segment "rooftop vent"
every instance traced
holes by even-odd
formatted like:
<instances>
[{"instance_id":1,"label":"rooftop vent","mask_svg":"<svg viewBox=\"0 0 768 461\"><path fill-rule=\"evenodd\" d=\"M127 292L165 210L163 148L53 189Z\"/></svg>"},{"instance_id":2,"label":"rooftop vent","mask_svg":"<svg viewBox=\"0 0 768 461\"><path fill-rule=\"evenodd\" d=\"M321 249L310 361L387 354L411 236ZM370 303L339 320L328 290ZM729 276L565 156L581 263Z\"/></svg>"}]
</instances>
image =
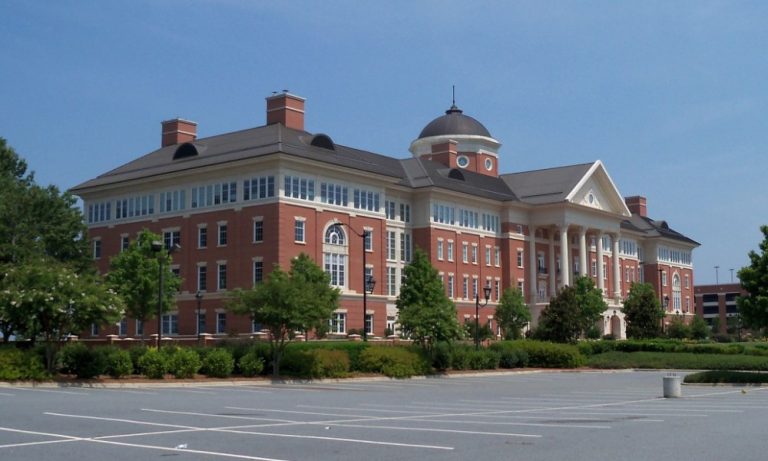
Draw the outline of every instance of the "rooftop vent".
<instances>
[{"instance_id":1,"label":"rooftop vent","mask_svg":"<svg viewBox=\"0 0 768 461\"><path fill-rule=\"evenodd\" d=\"M310 143L312 146L335 151L335 147L334 143L331 138L327 135L323 134L316 134L312 139Z\"/></svg>"},{"instance_id":2,"label":"rooftop vent","mask_svg":"<svg viewBox=\"0 0 768 461\"><path fill-rule=\"evenodd\" d=\"M173 160L183 159L184 158L193 157L199 155L198 149L194 144L190 143L182 143L176 150L173 157Z\"/></svg>"},{"instance_id":3,"label":"rooftop vent","mask_svg":"<svg viewBox=\"0 0 768 461\"><path fill-rule=\"evenodd\" d=\"M459 181L464 181L465 179L464 175L461 170L454 168L449 171L448 177L452 179L461 180Z\"/></svg>"}]
</instances>

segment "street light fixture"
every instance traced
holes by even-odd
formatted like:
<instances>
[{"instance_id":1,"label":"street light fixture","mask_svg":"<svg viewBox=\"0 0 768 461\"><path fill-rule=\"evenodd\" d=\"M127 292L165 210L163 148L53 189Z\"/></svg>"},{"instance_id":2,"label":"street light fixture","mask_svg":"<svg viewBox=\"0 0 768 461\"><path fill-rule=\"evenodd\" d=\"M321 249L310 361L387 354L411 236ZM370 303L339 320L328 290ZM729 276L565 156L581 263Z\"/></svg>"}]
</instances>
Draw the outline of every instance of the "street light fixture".
<instances>
[{"instance_id":1,"label":"street light fixture","mask_svg":"<svg viewBox=\"0 0 768 461\"><path fill-rule=\"evenodd\" d=\"M476 304L475 327L475 342L476 350L479 350L480 339L479 336L479 308L487 306L491 293L491 287L486 285L483 289L484 295L484 302L481 307L480 302L479 293L476 293Z\"/></svg>"},{"instance_id":2,"label":"street light fixture","mask_svg":"<svg viewBox=\"0 0 768 461\"><path fill-rule=\"evenodd\" d=\"M342 222L338 222L335 224L346 226L349 230L362 239L362 272L363 294L363 304L362 331L363 341L367 341L367 330L366 326L367 306L367 294L369 293L373 294L376 282L373 276L367 274L367 257L366 243L372 234L369 230L365 230L361 233L358 232L348 224Z\"/></svg>"},{"instance_id":3,"label":"street light fixture","mask_svg":"<svg viewBox=\"0 0 768 461\"><path fill-rule=\"evenodd\" d=\"M164 247L163 241L154 240L151 244L152 251L158 255L159 267L159 287L158 291L157 324L157 347L159 350L161 346L162 326L162 311L164 288L164 278L163 263L164 259L161 253ZM179 244L174 243L167 248L168 254L170 254L181 249Z\"/></svg>"},{"instance_id":4,"label":"street light fixture","mask_svg":"<svg viewBox=\"0 0 768 461\"><path fill-rule=\"evenodd\" d=\"M201 334L202 332L200 328L201 302L202 302L203 296L202 291L198 290L195 295L197 302L196 324L197 336L197 342L199 346L201 339Z\"/></svg>"}]
</instances>

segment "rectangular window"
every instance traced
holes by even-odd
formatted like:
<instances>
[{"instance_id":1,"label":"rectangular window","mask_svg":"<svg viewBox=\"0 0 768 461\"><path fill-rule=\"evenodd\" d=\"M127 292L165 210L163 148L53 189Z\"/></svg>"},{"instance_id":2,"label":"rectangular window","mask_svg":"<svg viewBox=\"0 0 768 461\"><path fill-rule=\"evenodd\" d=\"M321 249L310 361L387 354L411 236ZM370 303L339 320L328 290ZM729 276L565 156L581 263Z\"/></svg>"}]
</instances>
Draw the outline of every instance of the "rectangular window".
<instances>
[{"instance_id":1,"label":"rectangular window","mask_svg":"<svg viewBox=\"0 0 768 461\"><path fill-rule=\"evenodd\" d=\"M472 264L477 264L478 262L478 249L476 245L474 245L473 244L471 253L472 255Z\"/></svg>"},{"instance_id":2,"label":"rectangular window","mask_svg":"<svg viewBox=\"0 0 768 461\"><path fill-rule=\"evenodd\" d=\"M198 286L198 291L207 291L207 266L198 266L197 274Z\"/></svg>"},{"instance_id":3,"label":"rectangular window","mask_svg":"<svg viewBox=\"0 0 768 461\"><path fill-rule=\"evenodd\" d=\"M454 298L455 284L455 278L453 274L449 274L448 276L447 289L447 296L452 299Z\"/></svg>"},{"instance_id":4,"label":"rectangular window","mask_svg":"<svg viewBox=\"0 0 768 461\"><path fill-rule=\"evenodd\" d=\"M442 239L438 239L437 242L437 259L442 261L443 259L443 252L444 242Z\"/></svg>"},{"instance_id":5,"label":"rectangular window","mask_svg":"<svg viewBox=\"0 0 768 461\"><path fill-rule=\"evenodd\" d=\"M396 232L392 231L387 231L387 260L396 260Z\"/></svg>"},{"instance_id":6,"label":"rectangular window","mask_svg":"<svg viewBox=\"0 0 768 461\"><path fill-rule=\"evenodd\" d=\"M468 244L465 242L463 242L462 245L462 260L464 264L468 263Z\"/></svg>"},{"instance_id":7,"label":"rectangular window","mask_svg":"<svg viewBox=\"0 0 768 461\"><path fill-rule=\"evenodd\" d=\"M92 324L91 325L91 336L98 336L100 331L99 325L95 323L94 323Z\"/></svg>"},{"instance_id":8,"label":"rectangular window","mask_svg":"<svg viewBox=\"0 0 768 461\"><path fill-rule=\"evenodd\" d=\"M478 280L477 278L473 278L472 283L472 297L473 299L477 297L478 295Z\"/></svg>"},{"instance_id":9,"label":"rectangular window","mask_svg":"<svg viewBox=\"0 0 768 461\"><path fill-rule=\"evenodd\" d=\"M354 189L354 208L359 209L377 212L379 211L380 204L379 203L380 198L380 194L375 192L361 189Z\"/></svg>"},{"instance_id":10,"label":"rectangular window","mask_svg":"<svg viewBox=\"0 0 768 461\"><path fill-rule=\"evenodd\" d=\"M336 312L338 313L333 313L330 322L330 333L335 334L346 334L346 313L340 313Z\"/></svg>"},{"instance_id":11,"label":"rectangular window","mask_svg":"<svg viewBox=\"0 0 768 461\"><path fill-rule=\"evenodd\" d=\"M447 259L452 262L454 259L454 242L450 240L449 239L447 246Z\"/></svg>"},{"instance_id":12,"label":"rectangular window","mask_svg":"<svg viewBox=\"0 0 768 461\"><path fill-rule=\"evenodd\" d=\"M494 265L497 267L501 266L500 265L500 249L497 245L495 248L494 246Z\"/></svg>"},{"instance_id":13,"label":"rectangular window","mask_svg":"<svg viewBox=\"0 0 768 461\"><path fill-rule=\"evenodd\" d=\"M102 254L102 249L101 240L93 240L93 258L96 259L100 259Z\"/></svg>"},{"instance_id":14,"label":"rectangular window","mask_svg":"<svg viewBox=\"0 0 768 461\"><path fill-rule=\"evenodd\" d=\"M516 263L518 268L523 268L524 259L523 254L523 250L519 249L518 249L516 253Z\"/></svg>"},{"instance_id":15,"label":"rectangular window","mask_svg":"<svg viewBox=\"0 0 768 461\"><path fill-rule=\"evenodd\" d=\"M253 223L253 242L255 243L262 242L263 240L263 221L261 220L255 220Z\"/></svg>"},{"instance_id":16,"label":"rectangular window","mask_svg":"<svg viewBox=\"0 0 768 461\"><path fill-rule=\"evenodd\" d=\"M144 326L142 321L138 320L136 320L136 335L139 336L143 335L144 333Z\"/></svg>"},{"instance_id":17,"label":"rectangular window","mask_svg":"<svg viewBox=\"0 0 768 461\"><path fill-rule=\"evenodd\" d=\"M410 205L406 204L400 203L400 221L405 222L410 222Z\"/></svg>"},{"instance_id":18,"label":"rectangular window","mask_svg":"<svg viewBox=\"0 0 768 461\"><path fill-rule=\"evenodd\" d=\"M218 290L227 290L227 264L218 264Z\"/></svg>"},{"instance_id":19,"label":"rectangular window","mask_svg":"<svg viewBox=\"0 0 768 461\"><path fill-rule=\"evenodd\" d=\"M499 281L498 279L494 281L494 296L496 301L498 302L500 299L500 279Z\"/></svg>"},{"instance_id":20,"label":"rectangular window","mask_svg":"<svg viewBox=\"0 0 768 461\"><path fill-rule=\"evenodd\" d=\"M295 242L300 243L305 243L305 220L296 219L294 226L294 234Z\"/></svg>"},{"instance_id":21,"label":"rectangular window","mask_svg":"<svg viewBox=\"0 0 768 461\"><path fill-rule=\"evenodd\" d=\"M253 284L255 285L263 281L264 276L263 271L263 262L261 261L254 261L253 266Z\"/></svg>"},{"instance_id":22,"label":"rectangular window","mask_svg":"<svg viewBox=\"0 0 768 461\"><path fill-rule=\"evenodd\" d=\"M469 299L469 281L468 276L464 276L463 279L462 294L462 298L465 299Z\"/></svg>"},{"instance_id":23,"label":"rectangular window","mask_svg":"<svg viewBox=\"0 0 768 461\"><path fill-rule=\"evenodd\" d=\"M127 331L128 323L126 318L122 318L118 324L118 335L121 336L125 336L127 335Z\"/></svg>"},{"instance_id":24,"label":"rectangular window","mask_svg":"<svg viewBox=\"0 0 768 461\"><path fill-rule=\"evenodd\" d=\"M244 180L243 185L243 200L253 200L274 197L275 193L275 183L274 176L265 176L263 177L256 177Z\"/></svg>"},{"instance_id":25,"label":"rectangular window","mask_svg":"<svg viewBox=\"0 0 768 461\"><path fill-rule=\"evenodd\" d=\"M690 288L690 279L688 274L686 274L684 278L684 285L686 289L689 288Z\"/></svg>"},{"instance_id":26,"label":"rectangular window","mask_svg":"<svg viewBox=\"0 0 768 461\"><path fill-rule=\"evenodd\" d=\"M364 233L364 249L369 252L373 251L373 235L372 237L373 231L371 230L365 230Z\"/></svg>"},{"instance_id":27,"label":"rectangular window","mask_svg":"<svg viewBox=\"0 0 768 461\"><path fill-rule=\"evenodd\" d=\"M662 277L662 286L667 286L667 273L666 271L662 271L661 275Z\"/></svg>"},{"instance_id":28,"label":"rectangular window","mask_svg":"<svg viewBox=\"0 0 768 461\"><path fill-rule=\"evenodd\" d=\"M365 330L367 335L373 335L373 315L371 314L366 314L365 317Z\"/></svg>"},{"instance_id":29,"label":"rectangular window","mask_svg":"<svg viewBox=\"0 0 768 461\"><path fill-rule=\"evenodd\" d=\"M400 245L401 243L400 252L400 257L401 261L408 262L411 260L411 235L407 233L400 233Z\"/></svg>"},{"instance_id":30,"label":"rectangular window","mask_svg":"<svg viewBox=\"0 0 768 461\"><path fill-rule=\"evenodd\" d=\"M220 224L218 228L218 245L221 246L226 246L228 242L228 228L227 224Z\"/></svg>"},{"instance_id":31,"label":"rectangular window","mask_svg":"<svg viewBox=\"0 0 768 461\"><path fill-rule=\"evenodd\" d=\"M491 249L488 245L485 249L485 262L486 266L491 266Z\"/></svg>"},{"instance_id":32,"label":"rectangular window","mask_svg":"<svg viewBox=\"0 0 768 461\"><path fill-rule=\"evenodd\" d=\"M397 279L397 268L393 267L387 267L387 290L388 290L387 294L390 296L397 296L397 285L396 287Z\"/></svg>"},{"instance_id":33,"label":"rectangular window","mask_svg":"<svg viewBox=\"0 0 768 461\"><path fill-rule=\"evenodd\" d=\"M348 205L348 187L336 184L323 182L320 186L320 192L321 202L333 205L346 206Z\"/></svg>"},{"instance_id":34,"label":"rectangular window","mask_svg":"<svg viewBox=\"0 0 768 461\"><path fill-rule=\"evenodd\" d=\"M597 262L594 260L592 260L591 263L591 273L592 277L597 277Z\"/></svg>"},{"instance_id":35,"label":"rectangular window","mask_svg":"<svg viewBox=\"0 0 768 461\"><path fill-rule=\"evenodd\" d=\"M197 334L201 334L206 333L206 317L205 312L199 312L196 314L197 322Z\"/></svg>"},{"instance_id":36,"label":"rectangular window","mask_svg":"<svg viewBox=\"0 0 768 461\"><path fill-rule=\"evenodd\" d=\"M330 285L337 287L345 287L345 274L346 256L341 254L329 253L324 254L325 272L330 275Z\"/></svg>"},{"instance_id":37,"label":"rectangular window","mask_svg":"<svg viewBox=\"0 0 768 461\"><path fill-rule=\"evenodd\" d=\"M201 227L199 228L198 229L198 248L206 248L207 246L207 228L205 227Z\"/></svg>"},{"instance_id":38,"label":"rectangular window","mask_svg":"<svg viewBox=\"0 0 768 461\"><path fill-rule=\"evenodd\" d=\"M285 196L288 197L296 198L313 201L315 197L314 180L310 179L287 175L284 180Z\"/></svg>"},{"instance_id":39,"label":"rectangular window","mask_svg":"<svg viewBox=\"0 0 768 461\"><path fill-rule=\"evenodd\" d=\"M178 335L178 314L163 314L161 323L162 327L162 335Z\"/></svg>"},{"instance_id":40,"label":"rectangular window","mask_svg":"<svg viewBox=\"0 0 768 461\"><path fill-rule=\"evenodd\" d=\"M385 211L386 219L393 220L395 219L395 202L389 201L385 201Z\"/></svg>"},{"instance_id":41,"label":"rectangular window","mask_svg":"<svg viewBox=\"0 0 768 461\"><path fill-rule=\"evenodd\" d=\"M165 248L169 250L175 245L181 245L180 238L180 231L176 230L174 231L165 231L163 234Z\"/></svg>"},{"instance_id":42,"label":"rectangular window","mask_svg":"<svg viewBox=\"0 0 768 461\"><path fill-rule=\"evenodd\" d=\"M224 334L226 331L226 313L222 312L218 312L216 315L217 322L216 323L216 333L219 334Z\"/></svg>"},{"instance_id":43,"label":"rectangular window","mask_svg":"<svg viewBox=\"0 0 768 461\"><path fill-rule=\"evenodd\" d=\"M121 251L125 251L125 250L129 249L130 245L130 240L128 236L122 236L121 239L121 246L120 244Z\"/></svg>"}]
</instances>

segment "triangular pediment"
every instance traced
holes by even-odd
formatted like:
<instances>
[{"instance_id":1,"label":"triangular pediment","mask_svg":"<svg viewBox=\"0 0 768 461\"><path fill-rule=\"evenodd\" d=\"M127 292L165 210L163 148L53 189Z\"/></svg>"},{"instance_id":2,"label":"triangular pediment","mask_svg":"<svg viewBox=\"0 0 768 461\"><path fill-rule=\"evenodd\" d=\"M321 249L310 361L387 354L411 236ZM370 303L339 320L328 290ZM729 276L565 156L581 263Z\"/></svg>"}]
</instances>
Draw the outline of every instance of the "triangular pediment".
<instances>
[{"instance_id":1,"label":"triangular pediment","mask_svg":"<svg viewBox=\"0 0 768 461\"><path fill-rule=\"evenodd\" d=\"M574 204L607 212L629 217L631 214L626 205L621 194L608 174L602 162L596 161L593 165L570 192L565 199Z\"/></svg>"}]
</instances>

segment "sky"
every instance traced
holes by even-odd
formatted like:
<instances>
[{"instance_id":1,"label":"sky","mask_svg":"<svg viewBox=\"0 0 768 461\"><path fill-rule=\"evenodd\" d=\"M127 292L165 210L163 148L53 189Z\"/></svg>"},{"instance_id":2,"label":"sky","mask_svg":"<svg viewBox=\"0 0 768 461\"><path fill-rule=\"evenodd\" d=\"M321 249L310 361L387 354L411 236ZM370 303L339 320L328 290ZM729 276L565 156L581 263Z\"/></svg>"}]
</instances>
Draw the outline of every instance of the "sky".
<instances>
[{"instance_id":1,"label":"sky","mask_svg":"<svg viewBox=\"0 0 768 461\"><path fill-rule=\"evenodd\" d=\"M454 84L458 106L487 127L493 137L501 142L500 171L508 173L602 160L622 196L647 196L649 215L702 244L693 253L696 284L729 283L762 239L759 227L768 223L767 175L768 57L768 2L682 1L377 1L137 0L117 2L1 0L0 13L0 133L35 172L37 183L68 189L160 147L160 121L176 117L197 121L199 138L264 125L266 96L285 89L306 98L306 130L328 134L337 143L404 159L423 126L449 108Z\"/></svg>"}]
</instances>

